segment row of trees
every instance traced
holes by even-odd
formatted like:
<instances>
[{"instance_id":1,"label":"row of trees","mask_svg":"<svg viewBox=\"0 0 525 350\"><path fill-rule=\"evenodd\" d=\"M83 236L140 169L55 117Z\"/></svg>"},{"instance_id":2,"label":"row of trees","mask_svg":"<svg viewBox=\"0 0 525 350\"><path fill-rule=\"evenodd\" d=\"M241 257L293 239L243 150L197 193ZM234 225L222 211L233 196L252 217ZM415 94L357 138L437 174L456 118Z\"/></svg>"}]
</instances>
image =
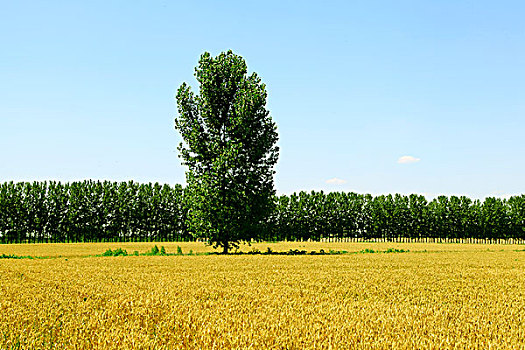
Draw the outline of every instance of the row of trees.
<instances>
[{"instance_id":1,"label":"row of trees","mask_svg":"<svg viewBox=\"0 0 525 350\"><path fill-rule=\"evenodd\" d=\"M400 237L416 239L434 238L441 239L507 239L512 238L521 240L525 239L525 195L517 196L506 199L488 197L483 202L465 197L441 196L429 202L424 196L414 194L407 196L398 194L377 196L338 192L325 193L321 192L302 192L288 196L280 196L277 200L277 209L273 213L271 235L266 239L317 240L325 238L348 238L393 240Z\"/></svg>"},{"instance_id":2,"label":"row of trees","mask_svg":"<svg viewBox=\"0 0 525 350\"><path fill-rule=\"evenodd\" d=\"M438 238L525 239L525 195L512 197L508 199L488 198L483 201L473 200L466 197L451 197L441 196L431 201L420 195L398 195L376 196L338 192L302 192L286 196L273 196L273 208L269 218L253 238L270 241L287 240L319 240L328 238L395 239L399 237L414 238ZM188 225L191 196L181 185L140 184L133 182L84 181L71 183L49 182L17 183L0 183L0 242L6 243L27 242L82 242L105 241L181 241L193 239L194 234Z\"/></svg>"},{"instance_id":3,"label":"row of trees","mask_svg":"<svg viewBox=\"0 0 525 350\"><path fill-rule=\"evenodd\" d=\"M191 238L185 227L186 215L183 203L183 188L179 185L173 186L154 184L140 184L133 182L84 181L63 184L59 182L7 183L0 184L0 242L6 243L23 242L83 242L106 241L149 241L153 240L174 241L183 241Z\"/></svg>"}]
</instances>

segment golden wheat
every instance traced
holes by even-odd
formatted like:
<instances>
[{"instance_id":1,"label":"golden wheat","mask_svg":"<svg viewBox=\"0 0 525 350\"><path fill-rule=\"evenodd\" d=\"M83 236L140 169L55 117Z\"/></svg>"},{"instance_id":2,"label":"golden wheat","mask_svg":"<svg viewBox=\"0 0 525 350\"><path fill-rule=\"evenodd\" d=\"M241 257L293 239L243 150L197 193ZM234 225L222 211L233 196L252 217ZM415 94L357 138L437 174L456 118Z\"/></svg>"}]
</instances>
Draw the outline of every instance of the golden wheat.
<instances>
[{"instance_id":1,"label":"golden wheat","mask_svg":"<svg viewBox=\"0 0 525 350\"><path fill-rule=\"evenodd\" d=\"M142 348L151 349L216 348L287 348L291 349L318 348L362 349L379 348L397 349L408 348L447 349L464 348L525 349L525 252L506 246L430 245L399 244L339 245L300 243L260 244L257 249L278 248L360 250L365 247L383 251L385 246L411 249L409 253L306 256L146 256L71 258L79 255L78 245L61 245L63 258L28 260L0 259L0 348L45 349L101 349ZM97 244L81 248L99 255L109 246L144 251L153 245L131 243L110 245ZM178 244L186 252L195 245L162 243L171 253ZM53 255L45 252L53 247L44 245L26 255ZM20 253L18 246L1 246L0 254Z\"/></svg>"}]
</instances>

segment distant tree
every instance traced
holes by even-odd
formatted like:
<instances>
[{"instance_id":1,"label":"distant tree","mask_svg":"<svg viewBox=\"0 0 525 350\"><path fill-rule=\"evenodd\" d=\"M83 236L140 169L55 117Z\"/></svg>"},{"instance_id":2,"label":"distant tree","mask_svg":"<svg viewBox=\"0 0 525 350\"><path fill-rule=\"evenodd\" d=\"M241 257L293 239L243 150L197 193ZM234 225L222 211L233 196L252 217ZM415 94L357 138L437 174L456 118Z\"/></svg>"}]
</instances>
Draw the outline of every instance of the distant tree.
<instances>
[{"instance_id":1,"label":"distant tree","mask_svg":"<svg viewBox=\"0 0 525 350\"><path fill-rule=\"evenodd\" d=\"M247 66L243 58L230 51L213 58L206 52L201 55L195 75L200 87L199 95L194 94L186 83L181 84L176 96L179 114L175 121L175 127L181 134L183 141L179 146L180 156L187 167L186 178L187 186L186 191L188 227L196 237L207 239L215 248L222 247L224 254L241 242L261 237L274 203L274 169L278 156L276 124L272 120L266 107L267 92L265 86L255 72L247 76Z\"/></svg>"}]
</instances>

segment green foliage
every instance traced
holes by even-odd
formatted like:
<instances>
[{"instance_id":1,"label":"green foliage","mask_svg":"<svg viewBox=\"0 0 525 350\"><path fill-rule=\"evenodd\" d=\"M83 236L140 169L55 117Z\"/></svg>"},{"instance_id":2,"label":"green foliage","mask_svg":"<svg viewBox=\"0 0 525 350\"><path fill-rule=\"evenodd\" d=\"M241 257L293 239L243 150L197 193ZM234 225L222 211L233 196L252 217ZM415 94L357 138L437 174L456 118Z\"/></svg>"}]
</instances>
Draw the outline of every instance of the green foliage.
<instances>
[{"instance_id":1,"label":"green foliage","mask_svg":"<svg viewBox=\"0 0 525 350\"><path fill-rule=\"evenodd\" d=\"M34 257L30 256L19 256L11 254L10 255L2 254L1 256L0 254L0 259L35 259Z\"/></svg>"},{"instance_id":2,"label":"green foliage","mask_svg":"<svg viewBox=\"0 0 525 350\"><path fill-rule=\"evenodd\" d=\"M400 253L409 252L409 250L399 249L394 248L390 248L386 250L385 253Z\"/></svg>"},{"instance_id":3,"label":"green foliage","mask_svg":"<svg viewBox=\"0 0 525 350\"><path fill-rule=\"evenodd\" d=\"M155 245L151 250L141 254L140 255L138 251L134 251L132 255L135 256L143 255L146 256L165 256L169 255L166 251L164 246L163 246L159 249L157 245ZM123 248L118 248L115 250L107 249L104 253L99 256L128 256L128 255L127 251L122 249Z\"/></svg>"},{"instance_id":4,"label":"green foliage","mask_svg":"<svg viewBox=\"0 0 525 350\"><path fill-rule=\"evenodd\" d=\"M525 195L511 197L510 199L488 198L483 202L465 197L441 196L429 202L422 196L413 194L408 196L396 195L376 196L337 192L326 193L313 191L309 193L302 192L276 197L276 208L272 215L270 229L266 231L265 240L271 241L290 240L316 240L338 238L378 239L392 241L399 237L418 239L430 238L451 240L468 238L493 240L511 238L525 240Z\"/></svg>"},{"instance_id":5,"label":"green foliage","mask_svg":"<svg viewBox=\"0 0 525 350\"><path fill-rule=\"evenodd\" d=\"M117 250L112 251L111 249L107 249L102 255L103 256L128 256L128 255L127 251L120 248L115 249Z\"/></svg>"},{"instance_id":6,"label":"green foliage","mask_svg":"<svg viewBox=\"0 0 525 350\"><path fill-rule=\"evenodd\" d=\"M402 253L409 252L409 250L399 249L393 248L389 248L385 251L379 251L367 248L358 252L359 253L363 254L372 253L370 254L377 253Z\"/></svg>"},{"instance_id":7,"label":"green foliage","mask_svg":"<svg viewBox=\"0 0 525 350\"><path fill-rule=\"evenodd\" d=\"M399 237L418 239L509 239L525 240L525 195L515 196L508 199L488 198L483 201L469 199L465 197L441 196L429 202L421 195L404 196L400 195L375 196L338 192L326 193L313 191L274 197L274 205L271 215L258 235L258 239L267 241L298 240L323 240L351 238L392 241ZM85 181L63 184L59 182L0 183L0 243L76 242L173 241L193 240L186 219L188 211L186 191L179 185L173 186L127 182L120 183Z\"/></svg>"},{"instance_id":8,"label":"green foliage","mask_svg":"<svg viewBox=\"0 0 525 350\"><path fill-rule=\"evenodd\" d=\"M127 251L120 248L119 248L113 252L113 256L126 256L128 255Z\"/></svg>"},{"instance_id":9,"label":"green foliage","mask_svg":"<svg viewBox=\"0 0 525 350\"><path fill-rule=\"evenodd\" d=\"M157 245L155 245L151 250L149 253L149 255L160 255L160 253L159 249Z\"/></svg>"},{"instance_id":10,"label":"green foliage","mask_svg":"<svg viewBox=\"0 0 525 350\"><path fill-rule=\"evenodd\" d=\"M215 247L222 247L225 253L239 244L258 237L267 225L267 219L272 211L274 193L273 168L277 161L278 154L276 125L272 120L266 107L267 89L255 72L247 75L247 66L243 58L229 51L212 58L208 52L201 55L195 75L199 85L199 94L194 94L186 83L181 84L177 94L178 116L175 120L175 126L182 136L183 141L179 146L180 156L187 167L186 180L188 184L186 191L189 230L195 237L204 238Z\"/></svg>"},{"instance_id":11,"label":"green foliage","mask_svg":"<svg viewBox=\"0 0 525 350\"><path fill-rule=\"evenodd\" d=\"M307 251L305 250L291 249L286 253L289 255L306 255L307 253Z\"/></svg>"},{"instance_id":12,"label":"green foliage","mask_svg":"<svg viewBox=\"0 0 525 350\"><path fill-rule=\"evenodd\" d=\"M191 238L185 227L185 210L183 204L183 188L179 185L173 186L154 184L139 184L131 181L119 183L106 181L88 181L68 183L53 182L13 183L0 183L0 243L82 242L111 241L149 241L153 240L174 241L187 240Z\"/></svg>"},{"instance_id":13,"label":"green foliage","mask_svg":"<svg viewBox=\"0 0 525 350\"><path fill-rule=\"evenodd\" d=\"M179 255L183 255L182 248L179 246L177 246L177 253L175 254Z\"/></svg>"},{"instance_id":14,"label":"green foliage","mask_svg":"<svg viewBox=\"0 0 525 350\"><path fill-rule=\"evenodd\" d=\"M103 254L102 252L102 256L113 256L113 251L111 249L107 249Z\"/></svg>"},{"instance_id":15,"label":"green foliage","mask_svg":"<svg viewBox=\"0 0 525 350\"><path fill-rule=\"evenodd\" d=\"M365 249L360 251L359 253L375 253L377 252L372 249L367 248Z\"/></svg>"},{"instance_id":16,"label":"green foliage","mask_svg":"<svg viewBox=\"0 0 525 350\"><path fill-rule=\"evenodd\" d=\"M156 244L151 250L143 254L143 255L152 256L164 256L169 255L166 251L164 246L161 246L160 250Z\"/></svg>"},{"instance_id":17,"label":"green foliage","mask_svg":"<svg viewBox=\"0 0 525 350\"><path fill-rule=\"evenodd\" d=\"M265 251L261 251L257 248L253 248L253 249L247 252L237 251L230 254L235 255L291 255L295 256L300 255L333 255L352 254L347 251L339 251L331 250L327 252L322 249L318 251L312 251L308 252L305 250L296 249L292 249L285 251L280 252L278 251L274 251L269 248ZM217 253L208 253L211 254L219 254Z\"/></svg>"}]
</instances>

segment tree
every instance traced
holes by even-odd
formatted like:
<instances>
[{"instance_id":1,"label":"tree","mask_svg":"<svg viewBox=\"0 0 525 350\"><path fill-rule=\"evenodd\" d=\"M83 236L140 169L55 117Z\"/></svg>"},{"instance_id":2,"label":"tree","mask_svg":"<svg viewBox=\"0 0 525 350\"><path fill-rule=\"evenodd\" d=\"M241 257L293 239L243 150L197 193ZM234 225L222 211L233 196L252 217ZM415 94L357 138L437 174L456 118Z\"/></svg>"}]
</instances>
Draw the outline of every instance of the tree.
<instances>
[{"instance_id":1,"label":"tree","mask_svg":"<svg viewBox=\"0 0 525 350\"><path fill-rule=\"evenodd\" d=\"M175 127L180 133L183 140L178 147L183 164L189 168L186 174L186 196L188 208L188 227L195 237L207 239L214 248L222 247L224 253L244 242L261 237L274 204L274 166L278 160L277 134L276 127L266 108L267 89L255 72L247 76L247 66L243 58L230 51L213 58L206 52L201 55L195 75L200 87L199 94L194 94L186 83L181 84L176 97L179 115L175 120Z\"/></svg>"}]
</instances>

